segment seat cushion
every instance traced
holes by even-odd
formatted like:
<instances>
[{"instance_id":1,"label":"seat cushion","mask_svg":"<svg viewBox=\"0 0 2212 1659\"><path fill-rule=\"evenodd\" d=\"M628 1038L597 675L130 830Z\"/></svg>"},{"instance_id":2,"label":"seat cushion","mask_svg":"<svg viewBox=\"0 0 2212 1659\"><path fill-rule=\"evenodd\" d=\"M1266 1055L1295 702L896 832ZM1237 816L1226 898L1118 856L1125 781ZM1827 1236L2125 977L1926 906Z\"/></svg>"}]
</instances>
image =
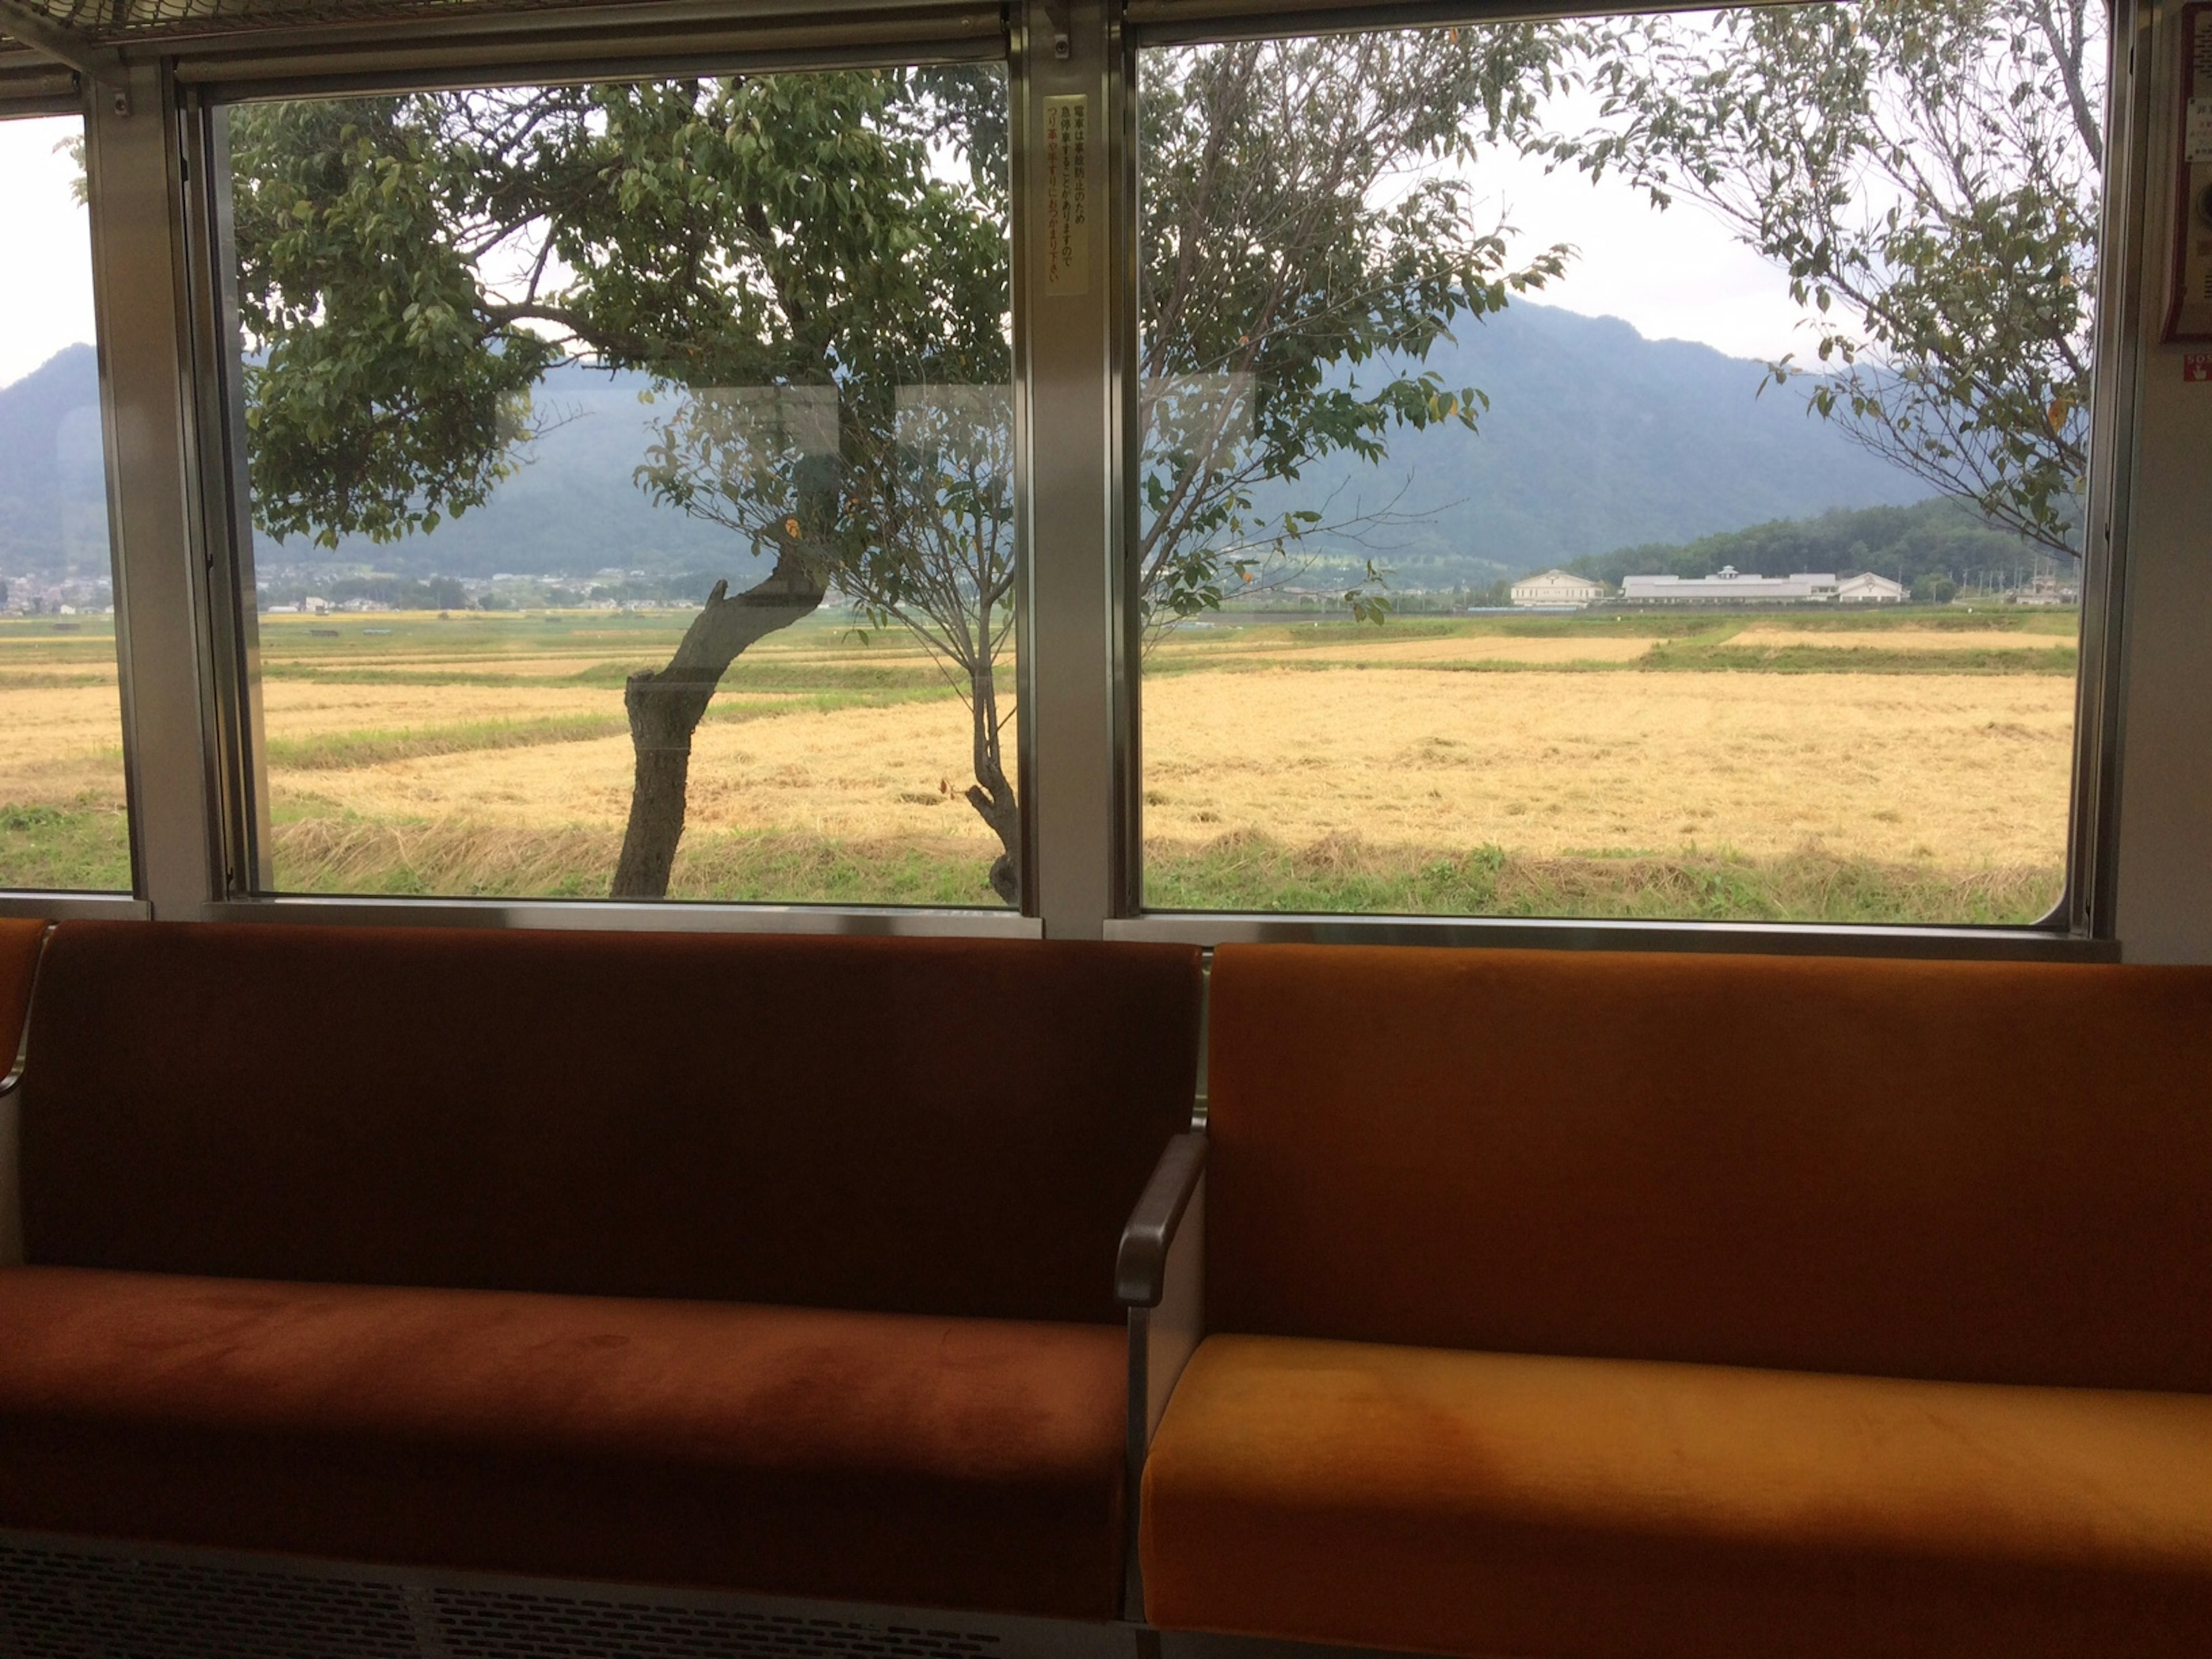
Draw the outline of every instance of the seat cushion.
<instances>
[{"instance_id":1,"label":"seat cushion","mask_svg":"<svg viewBox=\"0 0 2212 1659\"><path fill-rule=\"evenodd\" d=\"M1884 1659L1890 1655L2122 1657L2212 1654L2212 1397L1907 1381L1650 1362L1499 1355L1294 1339L1216 1336L1202 1345L1172 1397L1144 1477L1141 1542L1148 1616L1158 1626L1439 1652L1632 1659Z\"/></svg>"},{"instance_id":2,"label":"seat cushion","mask_svg":"<svg viewBox=\"0 0 2212 1659\"><path fill-rule=\"evenodd\" d=\"M642 1582L1103 1620L1115 1614L1120 1580L1126 1339L1114 1328L500 1292L333 1286L32 1267L0 1271L0 1526L428 1566Z\"/></svg>"}]
</instances>

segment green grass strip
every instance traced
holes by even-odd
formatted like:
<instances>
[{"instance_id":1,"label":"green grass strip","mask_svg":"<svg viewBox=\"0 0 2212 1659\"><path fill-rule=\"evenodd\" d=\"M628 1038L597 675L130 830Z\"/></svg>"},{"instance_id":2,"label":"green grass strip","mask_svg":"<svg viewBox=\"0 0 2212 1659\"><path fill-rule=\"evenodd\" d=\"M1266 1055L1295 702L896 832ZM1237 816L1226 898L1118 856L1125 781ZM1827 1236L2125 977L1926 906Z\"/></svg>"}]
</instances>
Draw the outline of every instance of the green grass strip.
<instances>
[{"instance_id":1,"label":"green grass strip","mask_svg":"<svg viewBox=\"0 0 2212 1659\"><path fill-rule=\"evenodd\" d=\"M1812 850L1761 858L1726 852L1626 852L1534 857L1491 845L1458 851L1374 845L1344 836L1297 848L1261 834L1246 831L1196 847L1155 842L1146 850L1146 904L1155 908L1344 915L1393 915L1889 924L2024 925L2038 920L2057 901L2063 877L2056 866L1955 870L1931 864L1885 862Z\"/></svg>"},{"instance_id":2,"label":"green grass strip","mask_svg":"<svg viewBox=\"0 0 2212 1659\"><path fill-rule=\"evenodd\" d=\"M1899 675L2051 675L2072 678L2078 672L2079 649L2069 642L2033 647L1952 649L1886 649L1877 647L1837 647L1797 645L1768 647L1669 643L1654 647L1648 653L1617 666L1644 672L1689 672L1792 674L1824 673Z\"/></svg>"},{"instance_id":3,"label":"green grass strip","mask_svg":"<svg viewBox=\"0 0 2212 1659\"><path fill-rule=\"evenodd\" d=\"M270 737L264 744L265 763L272 768L295 770L339 770L368 768L417 758L595 740L628 733L626 714L568 714L514 720L484 720L398 730L358 730L297 738ZM913 696L828 694L749 702L720 696L709 706L702 724L740 723L795 714L826 714L855 707L880 707L918 699Z\"/></svg>"},{"instance_id":4,"label":"green grass strip","mask_svg":"<svg viewBox=\"0 0 2212 1659\"><path fill-rule=\"evenodd\" d=\"M386 731L340 732L294 738L271 737L264 744L264 758L270 768L304 770L356 769L418 758L597 739L627 731L624 716L573 715L522 720L477 721L443 726Z\"/></svg>"},{"instance_id":5,"label":"green grass strip","mask_svg":"<svg viewBox=\"0 0 2212 1659\"><path fill-rule=\"evenodd\" d=\"M128 820L121 802L82 798L67 804L0 804L0 888L39 890L129 891L133 885Z\"/></svg>"}]
</instances>

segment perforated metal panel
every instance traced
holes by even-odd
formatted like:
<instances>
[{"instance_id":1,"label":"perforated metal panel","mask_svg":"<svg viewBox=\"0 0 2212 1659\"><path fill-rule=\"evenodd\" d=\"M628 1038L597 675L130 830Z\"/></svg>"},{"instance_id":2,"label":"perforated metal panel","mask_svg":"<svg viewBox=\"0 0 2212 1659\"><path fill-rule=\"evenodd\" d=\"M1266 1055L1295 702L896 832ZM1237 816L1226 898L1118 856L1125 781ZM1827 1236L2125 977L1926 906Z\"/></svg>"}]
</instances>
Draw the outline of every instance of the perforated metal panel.
<instances>
[{"instance_id":1,"label":"perforated metal panel","mask_svg":"<svg viewBox=\"0 0 2212 1659\"><path fill-rule=\"evenodd\" d=\"M0 1540L0 1659L1016 1659L1026 1653L1068 1650L1070 1640L1013 1642L1003 1632L968 1626L945 1615L919 1615L911 1623L806 1610L782 1612L726 1598L592 1586L515 1588L495 1580L313 1565L257 1566L246 1559L185 1559L184 1553ZM1106 1630L1077 1630L1073 1644L1095 1653Z\"/></svg>"},{"instance_id":2,"label":"perforated metal panel","mask_svg":"<svg viewBox=\"0 0 2212 1659\"><path fill-rule=\"evenodd\" d=\"M210 1567L176 1561L48 1551L0 1545L0 1659L420 1659L423 1653L400 1585Z\"/></svg>"},{"instance_id":3,"label":"perforated metal panel","mask_svg":"<svg viewBox=\"0 0 2212 1659\"><path fill-rule=\"evenodd\" d=\"M707 1609L518 1593L441 1590L434 1594L435 1619L444 1652L453 1659L517 1659L555 1653L574 1659L708 1659L708 1656L741 1654L763 1659L979 1659L1000 1645L996 1636L826 1619L783 1617L728 1609Z\"/></svg>"}]
</instances>

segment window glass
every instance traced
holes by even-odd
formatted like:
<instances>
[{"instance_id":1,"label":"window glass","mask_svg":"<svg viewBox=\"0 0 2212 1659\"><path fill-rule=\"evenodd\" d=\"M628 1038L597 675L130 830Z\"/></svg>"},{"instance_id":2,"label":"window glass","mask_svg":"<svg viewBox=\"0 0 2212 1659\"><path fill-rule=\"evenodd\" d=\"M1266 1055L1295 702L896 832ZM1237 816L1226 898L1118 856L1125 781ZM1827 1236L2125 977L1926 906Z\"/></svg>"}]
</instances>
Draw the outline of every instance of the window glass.
<instances>
[{"instance_id":1,"label":"window glass","mask_svg":"<svg viewBox=\"0 0 2212 1659\"><path fill-rule=\"evenodd\" d=\"M2029 923L2061 898L2067 850L2106 46L2103 9L2087 0L1954 5L1897 0L1154 48L1141 55L1140 507L1132 556L1143 623L1144 900L1156 908L1960 923Z\"/></svg>"},{"instance_id":2,"label":"window glass","mask_svg":"<svg viewBox=\"0 0 2212 1659\"><path fill-rule=\"evenodd\" d=\"M1018 903L1006 82L996 66L762 76L238 106L227 114L270 838L266 877L275 890L987 905Z\"/></svg>"},{"instance_id":3,"label":"window glass","mask_svg":"<svg viewBox=\"0 0 2212 1659\"><path fill-rule=\"evenodd\" d=\"M84 194L82 119L72 117L0 120L0 218L10 241L0 268L0 889L128 890L131 879L98 366L94 346L89 221Z\"/></svg>"}]
</instances>

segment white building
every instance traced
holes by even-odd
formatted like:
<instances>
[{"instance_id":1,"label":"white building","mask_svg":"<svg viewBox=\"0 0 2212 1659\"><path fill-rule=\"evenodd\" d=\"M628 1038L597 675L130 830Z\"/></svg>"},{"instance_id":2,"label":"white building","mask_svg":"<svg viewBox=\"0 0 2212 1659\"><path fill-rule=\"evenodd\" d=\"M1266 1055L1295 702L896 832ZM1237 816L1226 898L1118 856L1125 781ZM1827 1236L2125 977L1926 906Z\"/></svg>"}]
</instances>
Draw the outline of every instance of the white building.
<instances>
[{"instance_id":1,"label":"white building","mask_svg":"<svg viewBox=\"0 0 2212 1659\"><path fill-rule=\"evenodd\" d=\"M1601 582L1554 568L1514 583L1510 590L1511 604L1516 606L1586 606L1605 598L1607 590Z\"/></svg>"},{"instance_id":2,"label":"white building","mask_svg":"<svg viewBox=\"0 0 2212 1659\"><path fill-rule=\"evenodd\" d=\"M2080 603L2081 591L2077 585L2064 583L2050 575L2039 575L2033 578L2026 586L2007 592L2003 596L2006 603L2027 605L2069 605Z\"/></svg>"},{"instance_id":3,"label":"white building","mask_svg":"<svg viewBox=\"0 0 2212 1659\"><path fill-rule=\"evenodd\" d=\"M1841 604L1901 604L1907 597L1906 589L1899 582L1871 572L1863 572L1842 579L1838 584L1835 598Z\"/></svg>"},{"instance_id":4,"label":"white building","mask_svg":"<svg viewBox=\"0 0 2212 1659\"><path fill-rule=\"evenodd\" d=\"M1630 603L1657 605L1679 604L1785 604L1834 603L1838 598L1838 580L1832 574L1799 573L1780 578L1741 574L1732 566L1726 566L1711 576L1686 578L1671 575L1631 575L1623 579L1621 598Z\"/></svg>"}]
</instances>

